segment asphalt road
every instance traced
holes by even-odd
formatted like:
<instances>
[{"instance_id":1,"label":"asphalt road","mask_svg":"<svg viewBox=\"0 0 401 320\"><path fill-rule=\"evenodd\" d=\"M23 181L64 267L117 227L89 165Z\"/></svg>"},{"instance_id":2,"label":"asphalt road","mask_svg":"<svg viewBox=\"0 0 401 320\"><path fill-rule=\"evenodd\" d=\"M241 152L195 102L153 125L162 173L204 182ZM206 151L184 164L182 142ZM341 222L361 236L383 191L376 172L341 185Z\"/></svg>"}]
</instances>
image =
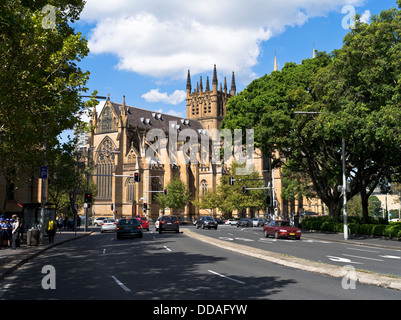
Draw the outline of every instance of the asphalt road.
<instances>
[{"instance_id":1,"label":"asphalt road","mask_svg":"<svg viewBox=\"0 0 401 320\"><path fill-rule=\"evenodd\" d=\"M366 242L366 245L357 245L350 243L344 243L332 242L328 240L324 240L305 235L301 237L301 240L289 239L274 239L273 237L265 238L262 227L238 228L234 226L219 225L218 230L199 229L191 228L192 231L214 238L257 248L289 255L314 261L342 266L351 265L357 269L366 270L366 271L401 277L401 246L397 249L391 249L384 246L373 246Z\"/></svg>"},{"instance_id":2,"label":"asphalt road","mask_svg":"<svg viewBox=\"0 0 401 320\"><path fill-rule=\"evenodd\" d=\"M218 248L188 237L183 234L145 232L143 239L133 239L117 240L115 234L104 234L96 233L88 237L70 242L49 250L26 264L11 276L0 283L0 298L4 300L131 300L192 300L196 301L221 300L284 300L288 299L297 300L379 299L388 300L401 298L399 291L356 283L355 289L343 289L341 279L316 274L285 267ZM271 249L272 244L263 244ZM49 267L55 272L49 273Z\"/></svg>"}]
</instances>

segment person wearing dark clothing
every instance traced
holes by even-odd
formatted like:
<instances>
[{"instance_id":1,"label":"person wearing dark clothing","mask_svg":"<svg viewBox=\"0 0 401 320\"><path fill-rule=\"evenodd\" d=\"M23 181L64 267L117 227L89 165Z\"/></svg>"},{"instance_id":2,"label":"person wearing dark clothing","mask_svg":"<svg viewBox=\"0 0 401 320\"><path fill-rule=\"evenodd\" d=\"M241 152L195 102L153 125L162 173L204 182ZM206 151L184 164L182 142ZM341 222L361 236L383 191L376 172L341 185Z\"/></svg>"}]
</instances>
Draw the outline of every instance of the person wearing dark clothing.
<instances>
[{"instance_id":1,"label":"person wearing dark clothing","mask_svg":"<svg viewBox=\"0 0 401 320\"><path fill-rule=\"evenodd\" d=\"M13 215L12 232L11 230L12 244L12 249L14 250L18 248L20 248L20 240L19 236L20 228L20 222L19 218L15 215L14 217Z\"/></svg>"}]
</instances>

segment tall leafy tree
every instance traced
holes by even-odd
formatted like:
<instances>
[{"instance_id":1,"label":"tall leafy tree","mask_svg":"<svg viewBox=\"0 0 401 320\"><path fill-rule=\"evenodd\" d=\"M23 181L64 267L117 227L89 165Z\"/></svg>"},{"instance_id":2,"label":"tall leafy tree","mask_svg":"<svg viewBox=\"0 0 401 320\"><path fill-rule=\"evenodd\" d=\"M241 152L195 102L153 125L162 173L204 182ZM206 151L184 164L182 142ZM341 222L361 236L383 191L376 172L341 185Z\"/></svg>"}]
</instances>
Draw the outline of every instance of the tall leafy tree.
<instances>
[{"instance_id":1,"label":"tall leafy tree","mask_svg":"<svg viewBox=\"0 0 401 320\"><path fill-rule=\"evenodd\" d=\"M0 156L1 170L10 183L19 182L19 177L32 168L37 175L38 166L46 160L45 149L49 149L57 143L57 136L66 129L71 129L79 123L79 117L85 105L79 95L83 92L87 92L86 83L89 77L89 72L81 70L76 64L89 53L86 39L72 28L73 22L78 19L84 5L84 0L40 0L36 1L22 0L13 0L0 3L0 86ZM55 12L53 17L50 11L43 10L46 6ZM32 173L26 174L31 177Z\"/></svg>"}]
</instances>

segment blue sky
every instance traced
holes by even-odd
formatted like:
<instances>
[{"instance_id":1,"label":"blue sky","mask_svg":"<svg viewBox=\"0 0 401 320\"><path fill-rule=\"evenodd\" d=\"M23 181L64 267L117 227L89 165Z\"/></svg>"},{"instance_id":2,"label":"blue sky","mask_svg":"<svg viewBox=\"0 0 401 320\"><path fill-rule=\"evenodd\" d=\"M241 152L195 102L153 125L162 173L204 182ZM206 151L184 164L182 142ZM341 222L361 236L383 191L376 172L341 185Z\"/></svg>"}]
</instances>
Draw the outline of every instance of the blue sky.
<instances>
[{"instance_id":1,"label":"blue sky","mask_svg":"<svg viewBox=\"0 0 401 320\"><path fill-rule=\"evenodd\" d=\"M80 63L80 67L92 73L88 85L90 92L97 90L99 95L104 96L110 95L112 101L121 103L125 94L127 105L160 112L186 116L185 94L187 71L191 70L193 89L201 75L205 83L207 76L212 77L214 63L217 65L219 82L223 82L225 76L230 87L232 70L236 75L237 92L241 91L254 79L273 72L274 56L276 51L279 70L288 62L301 63L303 59L312 58L314 43L317 50L330 52L342 46L342 41L348 30L342 25L349 24L350 8L362 16L368 21L370 16L397 5L395 0L223 0L219 1L205 0L186 1L178 0L146 0L116 0L111 3L104 0L88 0L80 20L74 24L75 30L83 33L89 41L90 54Z\"/></svg>"}]
</instances>

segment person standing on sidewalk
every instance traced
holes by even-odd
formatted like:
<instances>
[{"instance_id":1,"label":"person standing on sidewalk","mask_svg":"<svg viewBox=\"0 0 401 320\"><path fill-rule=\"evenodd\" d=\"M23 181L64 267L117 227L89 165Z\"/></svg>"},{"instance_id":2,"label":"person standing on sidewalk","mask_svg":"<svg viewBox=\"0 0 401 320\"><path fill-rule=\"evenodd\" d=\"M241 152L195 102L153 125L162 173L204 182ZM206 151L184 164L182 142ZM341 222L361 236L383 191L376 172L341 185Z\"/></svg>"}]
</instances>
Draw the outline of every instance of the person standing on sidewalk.
<instances>
[{"instance_id":1,"label":"person standing on sidewalk","mask_svg":"<svg viewBox=\"0 0 401 320\"><path fill-rule=\"evenodd\" d=\"M55 243L54 242L54 238L56 231L56 222L52 219L51 219L47 222L46 227L46 233L48 234L49 238L49 244Z\"/></svg>"},{"instance_id":2,"label":"person standing on sidewalk","mask_svg":"<svg viewBox=\"0 0 401 320\"><path fill-rule=\"evenodd\" d=\"M20 248L19 234L20 230L20 220L15 214L13 217L12 230L11 234L12 238L12 249L14 250L18 248Z\"/></svg>"}]
</instances>

